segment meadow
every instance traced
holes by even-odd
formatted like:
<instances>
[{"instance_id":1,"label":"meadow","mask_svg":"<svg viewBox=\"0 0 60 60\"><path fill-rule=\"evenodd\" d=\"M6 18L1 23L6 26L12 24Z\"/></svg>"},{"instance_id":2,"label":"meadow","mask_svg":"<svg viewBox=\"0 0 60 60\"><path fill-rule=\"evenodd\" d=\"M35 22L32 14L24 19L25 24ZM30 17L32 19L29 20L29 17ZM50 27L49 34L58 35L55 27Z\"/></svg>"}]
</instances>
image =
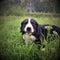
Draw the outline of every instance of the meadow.
<instances>
[{"instance_id":1,"label":"meadow","mask_svg":"<svg viewBox=\"0 0 60 60\"><path fill-rule=\"evenodd\" d=\"M38 16L40 17L32 16L0 16L0 60L58 60L60 55L59 52L60 54L59 41L60 43L59 39L60 41L60 37L55 35L54 35L43 42L40 49L37 48L38 45L34 44L29 45L25 45L23 44L22 35L20 31L21 23L25 18L29 17L33 18L40 24L51 24L52 26L52 24L60 27L60 17L56 17L52 16L48 17L50 16L46 17L48 16L40 16L42 17ZM43 45L45 45L45 48L43 48Z\"/></svg>"}]
</instances>

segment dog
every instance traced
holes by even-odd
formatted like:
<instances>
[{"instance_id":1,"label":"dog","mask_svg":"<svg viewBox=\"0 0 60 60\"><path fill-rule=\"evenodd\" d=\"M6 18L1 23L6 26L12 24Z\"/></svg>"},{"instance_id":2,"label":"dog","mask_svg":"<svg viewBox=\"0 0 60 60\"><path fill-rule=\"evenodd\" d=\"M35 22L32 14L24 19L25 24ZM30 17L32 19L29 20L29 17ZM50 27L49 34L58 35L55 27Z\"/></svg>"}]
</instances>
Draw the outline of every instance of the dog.
<instances>
[{"instance_id":1,"label":"dog","mask_svg":"<svg viewBox=\"0 0 60 60\"><path fill-rule=\"evenodd\" d=\"M41 44L41 36L44 38L46 38L48 33L48 29L46 28L51 27L50 31L49 29L51 35L52 34L55 32L59 35L60 35L60 28L54 25L45 24L45 25L38 24L35 20L31 18L28 18L24 20L21 24L21 28L20 28L22 33L22 37L26 44L33 43Z\"/></svg>"}]
</instances>

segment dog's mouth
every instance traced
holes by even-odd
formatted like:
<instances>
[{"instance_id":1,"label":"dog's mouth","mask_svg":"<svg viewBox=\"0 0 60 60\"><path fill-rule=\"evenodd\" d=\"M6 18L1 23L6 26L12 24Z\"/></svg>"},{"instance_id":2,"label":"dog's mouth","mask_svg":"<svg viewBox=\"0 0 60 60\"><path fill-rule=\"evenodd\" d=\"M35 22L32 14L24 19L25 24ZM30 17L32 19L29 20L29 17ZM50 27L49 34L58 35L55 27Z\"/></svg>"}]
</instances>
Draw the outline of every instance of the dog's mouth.
<instances>
[{"instance_id":1,"label":"dog's mouth","mask_svg":"<svg viewBox=\"0 0 60 60\"><path fill-rule=\"evenodd\" d=\"M26 32L26 33L31 35L32 33L33 32L27 31Z\"/></svg>"},{"instance_id":2,"label":"dog's mouth","mask_svg":"<svg viewBox=\"0 0 60 60\"><path fill-rule=\"evenodd\" d=\"M31 34L34 33L30 30L26 30L25 33Z\"/></svg>"},{"instance_id":3,"label":"dog's mouth","mask_svg":"<svg viewBox=\"0 0 60 60\"><path fill-rule=\"evenodd\" d=\"M24 34L32 35L33 33L34 32L24 31Z\"/></svg>"}]
</instances>

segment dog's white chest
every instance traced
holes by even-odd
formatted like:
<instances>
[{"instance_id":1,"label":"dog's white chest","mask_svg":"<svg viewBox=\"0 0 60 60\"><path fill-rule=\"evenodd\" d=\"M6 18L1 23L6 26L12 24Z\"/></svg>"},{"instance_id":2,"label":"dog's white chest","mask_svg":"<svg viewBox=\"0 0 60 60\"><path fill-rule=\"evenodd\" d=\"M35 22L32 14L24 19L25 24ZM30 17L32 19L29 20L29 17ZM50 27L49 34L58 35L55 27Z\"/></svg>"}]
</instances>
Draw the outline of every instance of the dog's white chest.
<instances>
[{"instance_id":1,"label":"dog's white chest","mask_svg":"<svg viewBox=\"0 0 60 60\"><path fill-rule=\"evenodd\" d=\"M30 34L27 33L23 35L23 39L24 39L26 44L31 44L34 40L35 42L36 37Z\"/></svg>"}]
</instances>

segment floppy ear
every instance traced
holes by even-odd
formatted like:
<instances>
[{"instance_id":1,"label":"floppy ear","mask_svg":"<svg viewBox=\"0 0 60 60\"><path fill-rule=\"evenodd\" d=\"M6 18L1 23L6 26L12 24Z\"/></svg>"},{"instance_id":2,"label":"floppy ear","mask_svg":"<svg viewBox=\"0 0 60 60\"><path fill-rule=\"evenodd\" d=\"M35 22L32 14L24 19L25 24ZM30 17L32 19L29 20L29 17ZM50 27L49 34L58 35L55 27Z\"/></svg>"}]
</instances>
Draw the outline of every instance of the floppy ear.
<instances>
[{"instance_id":1,"label":"floppy ear","mask_svg":"<svg viewBox=\"0 0 60 60\"><path fill-rule=\"evenodd\" d=\"M38 28L37 32L40 37L41 32L41 28L38 24Z\"/></svg>"}]
</instances>

